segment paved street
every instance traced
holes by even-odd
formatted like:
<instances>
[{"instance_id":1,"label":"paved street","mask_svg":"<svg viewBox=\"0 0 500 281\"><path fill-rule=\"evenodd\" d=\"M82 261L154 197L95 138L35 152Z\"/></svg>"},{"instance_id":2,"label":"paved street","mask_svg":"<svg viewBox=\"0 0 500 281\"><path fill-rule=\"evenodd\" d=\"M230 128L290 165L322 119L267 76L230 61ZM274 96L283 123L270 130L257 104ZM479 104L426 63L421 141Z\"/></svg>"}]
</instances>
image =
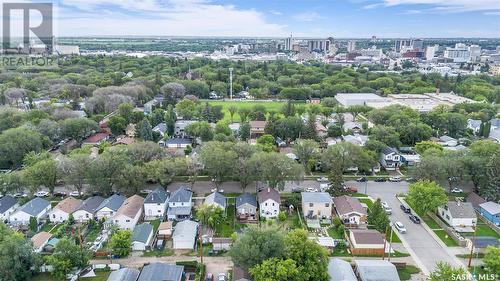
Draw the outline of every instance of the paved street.
<instances>
[{"instance_id":1,"label":"paved street","mask_svg":"<svg viewBox=\"0 0 500 281\"><path fill-rule=\"evenodd\" d=\"M392 214L390 218L392 222L399 221L403 223L407 229L407 233L399 235L404 245L422 271L427 274L435 268L436 263L440 261L447 262L456 267L463 265L449 250L438 243L431 234L426 231L422 225L415 224L409 220L408 215L403 212L400 208L400 202L395 196L395 194L403 193L407 191L408 185L406 182L393 183L387 182L382 183L372 182L368 182L367 186L367 194L374 198L381 198L382 201L386 201L393 210ZM365 183L349 182L348 185L353 185L358 187L359 192L364 192Z\"/></svg>"}]
</instances>

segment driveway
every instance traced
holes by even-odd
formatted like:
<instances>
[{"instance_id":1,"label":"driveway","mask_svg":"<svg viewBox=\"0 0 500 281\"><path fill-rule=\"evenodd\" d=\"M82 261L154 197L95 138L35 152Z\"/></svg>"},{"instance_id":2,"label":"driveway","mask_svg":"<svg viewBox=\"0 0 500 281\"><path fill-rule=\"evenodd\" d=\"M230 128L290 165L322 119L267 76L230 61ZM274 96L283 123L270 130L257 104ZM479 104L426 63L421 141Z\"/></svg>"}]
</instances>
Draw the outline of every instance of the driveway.
<instances>
[{"instance_id":1,"label":"driveway","mask_svg":"<svg viewBox=\"0 0 500 281\"><path fill-rule=\"evenodd\" d=\"M404 182L395 183L387 182L380 183L376 182L369 182L366 184L367 194L374 198L381 198L381 200L387 202L393 211L390 217L391 222L401 221L407 229L407 233L399 235L403 244L421 269L426 274L432 271L436 268L436 263L440 261L448 263L455 267L464 266L445 245L443 246L435 240L435 238L420 225L415 224L409 220L408 215L403 212L400 208L400 202L394 195L407 192L408 188L408 184ZM365 187L365 183L348 182L348 185L353 185L358 187L359 192L364 192Z\"/></svg>"}]
</instances>

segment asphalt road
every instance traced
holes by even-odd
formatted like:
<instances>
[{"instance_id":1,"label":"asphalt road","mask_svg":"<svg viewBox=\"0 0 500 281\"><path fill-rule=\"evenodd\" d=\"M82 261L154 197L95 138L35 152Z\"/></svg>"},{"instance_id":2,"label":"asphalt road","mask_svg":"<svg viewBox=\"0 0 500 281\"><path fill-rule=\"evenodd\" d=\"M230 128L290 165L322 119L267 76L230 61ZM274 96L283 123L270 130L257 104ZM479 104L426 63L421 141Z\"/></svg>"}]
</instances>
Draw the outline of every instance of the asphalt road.
<instances>
[{"instance_id":1,"label":"asphalt road","mask_svg":"<svg viewBox=\"0 0 500 281\"><path fill-rule=\"evenodd\" d=\"M403 212L400 208L400 202L395 195L408 191L408 183L404 182L395 183L387 182L382 183L374 182L369 182L366 184L367 194L374 198L381 198L382 201L386 201L393 210L390 218L393 223L398 221L403 223L407 230L407 234L399 234L403 244L415 261L425 274L427 274L435 269L437 262L446 262L455 267L464 266L449 250L438 243L430 233L426 231L422 225L415 224L409 220L408 215ZM350 182L347 184L357 186L359 192L364 192L365 187L365 183Z\"/></svg>"}]
</instances>

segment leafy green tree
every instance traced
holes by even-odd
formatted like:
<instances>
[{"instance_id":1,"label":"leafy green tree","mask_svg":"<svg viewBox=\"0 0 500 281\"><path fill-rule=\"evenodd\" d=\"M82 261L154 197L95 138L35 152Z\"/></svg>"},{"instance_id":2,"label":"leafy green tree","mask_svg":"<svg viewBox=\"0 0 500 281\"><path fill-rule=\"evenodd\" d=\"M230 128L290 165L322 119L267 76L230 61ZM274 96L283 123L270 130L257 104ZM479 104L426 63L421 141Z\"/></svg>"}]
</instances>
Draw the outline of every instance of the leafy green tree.
<instances>
[{"instance_id":1,"label":"leafy green tree","mask_svg":"<svg viewBox=\"0 0 500 281\"><path fill-rule=\"evenodd\" d=\"M59 163L58 168L59 171L66 184L73 185L79 193L81 193L86 180L87 172L88 167L91 165L91 160L88 155L80 154L73 154L69 156L61 159L63 160Z\"/></svg>"},{"instance_id":2,"label":"leafy green tree","mask_svg":"<svg viewBox=\"0 0 500 281\"><path fill-rule=\"evenodd\" d=\"M296 262L292 259L288 259L284 260L276 258L271 258L266 260L265 260L260 264L255 265L255 266L249 269L250 273L255 281L288 281L299 280L300 273L296 266Z\"/></svg>"},{"instance_id":3,"label":"leafy green tree","mask_svg":"<svg viewBox=\"0 0 500 281\"><path fill-rule=\"evenodd\" d=\"M33 190L37 190L39 187L43 186L49 189L50 193L53 193L57 182L58 177L57 162L53 159L49 158L49 159L42 160L32 165L27 167L24 171L25 181L31 186Z\"/></svg>"},{"instance_id":4,"label":"leafy green tree","mask_svg":"<svg viewBox=\"0 0 500 281\"><path fill-rule=\"evenodd\" d=\"M299 162L303 165L305 172L311 172L312 168L317 162L319 154L319 146L317 142L313 140L296 140L296 141L293 147L295 155L299 158Z\"/></svg>"},{"instance_id":5,"label":"leafy green tree","mask_svg":"<svg viewBox=\"0 0 500 281\"><path fill-rule=\"evenodd\" d=\"M239 136L242 141L247 141L250 137L250 130L251 128L249 123L247 122L245 122L240 125L239 134Z\"/></svg>"},{"instance_id":6,"label":"leafy green tree","mask_svg":"<svg viewBox=\"0 0 500 281\"><path fill-rule=\"evenodd\" d=\"M153 134L152 127L148 120L145 118L139 122L136 126L136 137L137 137L143 140L149 141L153 141L154 139Z\"/></svg>"},{"instance_id":7,"label":"leafy green tree","mask_svg":"<svg viewBox=\"0 0 500 281\"><path fill-rule=\"evenodd\" d=\"M116 230L111 237L109 245L112 250L113 254L117 255L121 257L125 257L129 255L131 248L132 238L132 234L130 231L126 230Z\"/></svg>"},{"instance_id":8,"label":"leafy green tree","mask_svg":"<svg viewBox=\"0 0 500 281\"><path fill-rule=\"evenodd\" d=\"M282 110L282 112L285 117L295 116L296 113L294 103L293 105L292 101L288 101L283 105Z\"/></svg>"},{"instance_id":9,"label":"leafy green tree","mask_svg":"<svg viewBox=\"0 0 500 281\"><path fill-rule=\"evenodd\" d=\"M418 214L423 215L430 211L432 212L436 210L438 206L443 206L448 201L448 197L447 197L443 188L434 182L427 180L421 180L414 183L409 186L409 190L407 194L406 200Z\"/></svg>"},{"instance_id":10,"label":"leafy green tree","mask_svg":"<svg viewBox=\"0 0 500 281\"><path fill-rule=\"evenodd\" d=\"M213 179L216 186L218 188L222 182L226 181L230 177L232 176L237 157L236 153L231 149L233 144L225 142L208 142L203 144L200 149L201 161L203 163L205 172Z\"/></svg>"},{"instance_id":11,"label":"leafy green tree","mask_svg":"<svg viewBox=\"0 0 500 281\"><path fill-rule=\"evenodd\" d=\"M21 127L17 128L9 129L0 133L0 167L7 168L20 166L24 158L27 153L32 152L38 153L49 146L51 142L48 138L36 132Z\"/></svg>"},{"instance_id":12,"label":"leafy green tree","mask_svg":"<svg viewBox=\"0 0 500 281\"><path fill-rule=\"evenodd\" d=\"M167 157L162 159L154 160L149 162L145 165L148 176L148 178L152 179L159 183L165 187L169 185L172 181L175 176L182 175L186 175L188 167L186 162L188 161L185 157L181 157L171 158Z\"/></svg>"},{"instance_id":13,"label":"leafy green tree","mask_svg":"<svg viewBox=\"0 0 500 281\"><path fill-rule=\"evenodd\" d=\"M430 273L429 280L432 281L447 281L456 279L459 277L467 278L466 277L468 273L467 272L463 267L453 268L450 264L442 262L438 262L437 267L434 271Z\"/></svg>"},{"instance_id":14,"label":"leafy green tree","mask_svg":"<svg viewBox=\"0 0 500 281\"><path fill-rule=\"evenodd\" d=\"M285 246L282 234L274 229L262 229L251 227L237 238L229 252L234 264L245 269L249 269L257 265L270 258L284 258L284 250Z\"/></svg>"},{"instance_id":15,"label":"leafy green tree","mask_svg":"<svg viewBox=\"0 0 500 281\"><path fill-rule=\"evenodd\" d=\"M70 240L70 238L65 237L60 240L56 246L52 255L47 258L47 263L53 266L53 271L50 273L59 280L66 280L66 276L75 269L81 269L85 268L88 264L90 256L89 252L81 247L75 244L74 240Z\"/></svg>"},{"instance_id":16,"label":"leafy green tree","mask_svg":"<svg viewBox=\"0 0 500 281\"><path fill-rule=\"evenodd\" d=\"M308 235L306 230L298 229L290 232L284 237L285 249L285 257L296 262L297 269L300 273L301 276L299 280L311 281L320 280L328 280L329 277L327 269L328 261L328 254L326 250L314 241L308 239Z\"/></svg>"},{"instance_id":17,"label":"leafy green tree","mask_svg":"<svg viewBox=\"0 0 500 281\"><path fill-rule=\"evenodd\" d=\"M134 106L129 103L123 103L118 106L118 112L119 116L125 119L125 126L132 122L132 117L134 109Z\"/></svg>"},{"instance_id":18,"label":"leafy green tree","mask_svg":"<svg viewBox=\"0 0 500 281\"><path fill-rule=\"evenodd\" d=\"M302 133L301 138L305 139L309 139L314 140L318 139L318 135L316 129L316 115L310 113L307 121L303 128L303 132Z\"/></svg>"},{"instance_id":19,"label":"leafy green tree","mask_svg":"<svg viewBox=\"0 0 500 281\"><path fill-rule=\"evenodd\" d=\"M196 218L204 225L208 226L213 229L217 229L217 226L222 222L224 210L220 207L215 205L211 205L201 204L198 209L196 213Z\"/></svg>"},{"instance_id":20,"label":"leafy green tree","mask_svg":"<svg viewBox=\"0 0 500 281\"><path fill-rule=\"evenodd\" d=\"M94 191L104 195L107 195L111 193L119 180L119 178L123 173L128 161L127 157L122 154L104 152L92 161L90 166L87 169L87 174L86 179L90 186Z\"/></svg>"},{"instance_id":21,"label":"leafy green tree","mask_svg":"<svg viewBox=\"0 0 500 281\"><path fill-rule=\"evenodd\" d=\"M483 259L487 271L494 274L498 274L499 271L500 273L500 247L490 246L486 248L486 253Z\"/></svg>"},{"instance_id":22,"label":"leafy green tree","mask_svg":"<svg viewBox=\"0 0 500 281\"><path fill-rule=\"evenodd\" d=\"M234 117L234 116L236 113L238 109L236 106L229 106L228 109L228 113L229 111L231 123L233 123Z\"/></svg>"},{"instance_id":23,"label":"leafy green tree","mask_svg":"<svg viewBox=\"0 0 500 281\"><path fill-rule=\"evenodd\" d=\"M167 131L169 136L173 136L174 135L175 127L175 123L177 118L176 114L172 105L168 105L167 109L165 113L165 118L164 116L165 123L167 127Z\"/></svg>"},{"instance_id":24,"label":"leafy green tree","mask_svg":"<svg viewBox=\"0 0 500 281\"><path fill-rule=\"evenodd\" d=\"M78 141L82 141L82 140L98 130L99 129L98 124L94 121L90 119L84 118L69 118L62 121L61 126L61 133L62 137L74 139Z\"/></svg>"},{"instance_id":25,"label":"leafy green tree","mask_svg":"<svg viewBox=\"0 0 500 281\"><path fill-rule=\"evenodd\" d=\"M234 173L234 177L239 181L241 186L244 192L246 187L257 179L256 168L253 164L255 164L249 159L254 155L256 151L255 146L253 146L243 142L239 142L234 145L233 150L237 156L235 168Z\"/></svg>"},{"instance_id":26,"label":"leafy green tree","mask_svg":"<svg viewBox=\"0 0 500 281\"><path fill-rule=\"evenodd\" d=\"M284 189L285 182L290 181L295 181L297 182L302 180L304 175L304 171L302 166L283 154L273 152L269 153L265 152L260 152L255 154L250 158L251 164L255 168L257 176L259 180L267 183L272 188L277 188L280 190Z\"/></svg>"},{"instance_id":27,"label":"leafy green tree","mask_svg":"<svg viewBox=\"0 0 500 281\"><path fill-rule=\"evenodd\" d=\"M435 142L431 141L423 141L416 143L414 149L415 147L415 151L420 154L424 154L427 150L432 149L438 150L441 151L443 150L443 147L439 144Z\"/></svg>"},{"instance_id":28,"label":"leafy green tree","mask_svg":"<svg viewBox=\"0 0 500 281\"><path fill-rule=\"evenodd\" d=\"M19 127L22 123L24 118L24 115L20 111L10 107L4 106L0 108L0 133L8 129Z\"/></svg>"},{"instance_id":29,"label":"leafy green tree","mask_svg":"<svg viewBox=\"0 0 500 281\"><path fill-rule=\"evenodd\" d=\"M39 265L40 257L32 251L32 247L29 241L20 233L15 232L9 228L2 222L0 222L0 280L24 281L31 280L34 272L33 268L35 268Z\"/></svg>"},{"instance_id":30,"label":"leafy green tree","mask_svg":"<svg viewBox=\"0 0 500 281\"><path fill-rule=\"evenodd\" d=\"M214 132L212 128L208 122L204 121L199 121L201 122L196 122L188 125L185 130L187 135L194 137L199 138L204 142L211 141L214 137Z\"/></svg>"},{"instance_id":31,"label":"leafy green tree","mask_svg":"<svg viewBox=\"0 0 500 281\"><path fill-rule=\"evenodd\" d=\"M121 116L115 116L117 115L113 116L109 119L108 126L113 134L115 135L119 135L124 133L127 126L127 122L126 119Z\"/></svg>"},{"instance_id":32,"label":"leafy green tree","mask_svg":"<svg viewBox=\"0 0 500 281\"><path fill-rule=\"evenodd\" d=\"M194 117L198 116L198 114L196 104L194 101L187 99L183 99L183 100L176 104L176 114L184 119L191 119Z\"/></svg>"},{"instance_id":33,"label":"leafy green tree","mask_svg":"<svg viewBox=\"0 0 500 281\"><path fill-rule=\"evenodd\" d=\"M328 127L328 136L334 138L341 137L343 133L342 127L341 127L337 125L333 125Z\"/></svg>"},{"instance_id":34,"label":"leafy green tree","mask_svg":"<svg viewBox=\"0 0 500 281\"><path fill-rule=\"evenodd\" d=\"M271 152L276 151L276 146L275 139L272 135L268 134L265 134L257 138L257 146L263 151L267 152Z\"/></svg>"},{"instance_id":35,"label":"leafy green tree","mask_svg":"<svg viewBox=\"0 0 500 281\"><path fill-rule=\"evenodd\" d=\"M398 148L402 145L400 140L400 136L393 127L381 125L376 125L376 126L370 129L370 137L376 140L386 144L388 146Z\"/></svg>"},{"instance_id":36,"label":"leafy green tree","mask_svg":"<svg viewBox=\"0 0 500 281\"><path fill-rule=\"evenodd\" d=\"M368 216L367 218L368 224L374 227L374 229L378 230L380 232L385 233L386 230L390 223L390 222L389 218L382 205L380 199L377 199L374 203L369 210Z\"/></svg>"}]
</instances>

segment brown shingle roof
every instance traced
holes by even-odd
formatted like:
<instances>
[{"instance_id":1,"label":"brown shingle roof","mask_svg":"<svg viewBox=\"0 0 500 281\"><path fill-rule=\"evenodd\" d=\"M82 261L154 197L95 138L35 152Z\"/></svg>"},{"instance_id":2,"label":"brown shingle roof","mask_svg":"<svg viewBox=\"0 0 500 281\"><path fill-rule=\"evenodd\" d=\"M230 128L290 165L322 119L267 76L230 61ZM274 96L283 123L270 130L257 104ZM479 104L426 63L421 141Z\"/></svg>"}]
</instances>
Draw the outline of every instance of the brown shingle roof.
<instances>
[{"instance_id":1,"label":"brown shingle roof","mask_svg":"<svg viewBox=\"0 0 500 281\"><path fill-rule=\"evenodd\" d=\"M172 221L168 221L164 222L161 222L158 228L158 230L167 230L172 229L173 223Z\"/></svg>"},{"instance_id":2,"label":"brown shingle roof","mask_svg":"<svg viewBox=\"0 0 500 281\"><path fill-rule=\"evenodd\" d=\"M352 236L353 236L356 243L357 244L383 244L384 242L384 235L379 232L375 230L369 229L351 229Z\"/></svg>"},{"instance_id":3,"label":"brown shingle roof","mask_svg":"<svg viewBox=\"0 0 500 281\"><path fill-rule=\"evenodd\" d=\"M57 204L54 208L54 209L58 209L65 212L69 214L73 213L80 205L82 202L83 201L72 197L68 197Z\"/></svg>"},{"instance_id":4,"label":"brown shingle roof","mask_svg":"<svg viewBox=\"0 0 500 281\"><path fill-rule=\"evenodd\" d=\"M470 202L473 206L473 207L477 209L477 207L478 209L480 204L487 202L484 198L481 197L477 194L473 192L472 192L468 195L467 200L467 202Z\"/></svg>"},{"instance_id":5,"label":"brown shingle roof","mask_svg":"<svg viewBox=\"0 0 500 281\"><path fill-rule=\"evenodd\" d=\"M355 212L366 215L366 210L361 204L357 198L352 197L344 195L343 196L337 197L334 198L333 201L338 214L342 215L347 214L353 212Z\"/></svg>"},{"instance_id":6,"label":"brown shingle roof","mask_svg":"<svg viewBox=\"0 0 500 281\"><path fill-rule=\"evenodd\" d=\"M280 203L281 202L279 192L272 188L266 188L259 192L257 196L258 198L258 202L261 203L269 199L271 199L278 203Z\"/></svg>"},{"instance_id":7,"label":"brown shingle roof","mask_svg":"<svg viewBox=\"0 0 500 281\"><path fill-rule=\"evenodd\" d=\"M53 235L48 232L42 231L42 232L35 234L31 239L32 245L33 243L34 248L39 248L49 240L52 236Z\"/></svg>"},{"instance_id":8,"label":"brown shingle roof","mask_svg":"<svg viewBox=\"0 0 500 281\"><path fill-rule=\"evenodd\" d=\"M264 128L266 125L266 121L250 121L249 124L251 127L252 128Z\"/></svg>"},{"instance_id":9,"label":"brown shingle roof","mask_svg":"<svg viewBox=\"0 0 500 281\"><path fill-rule=\"evenodd\" d=\"M137 213L142 207L144 202L144 198L141 198L143 197L136 195L134 195L125 200L125 201L121 207L117 210L116 216L120 215L124 215L131 218L134 218Z\"/></svg>"}]
</instances>

